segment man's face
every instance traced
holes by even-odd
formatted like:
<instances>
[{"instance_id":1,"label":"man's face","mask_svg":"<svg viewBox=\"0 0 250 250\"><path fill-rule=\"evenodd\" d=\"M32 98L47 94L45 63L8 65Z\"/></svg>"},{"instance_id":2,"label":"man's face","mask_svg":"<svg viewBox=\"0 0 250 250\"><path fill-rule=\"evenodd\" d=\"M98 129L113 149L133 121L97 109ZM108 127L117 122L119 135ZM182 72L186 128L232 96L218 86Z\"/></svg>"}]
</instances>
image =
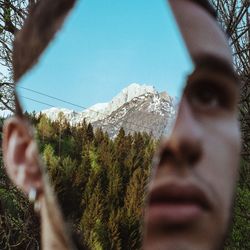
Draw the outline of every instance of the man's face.
<instances>
[{"instance_id":1,"label":"man's face","mask_svg":"<svg viewBox=\"0 0 250 250\"><path fill-rule=\"evenodd\" d=\"M149 188L148 204L145 211L145 231L143 245L144 250L158 250L167 249L176 250L189 249L195 250L218 249L222 244L229 225L236 181L237 177L240 148L240 135L237 117L237 107L238 87L231 68L231 56L225 39L216 22L206 11L191 1L185 0L172 0L171 4L191 55L197 67L187 82L181 102L175 125L170 137L162 142L156 157L156 162Z\"/></svg>"}]
</instances>

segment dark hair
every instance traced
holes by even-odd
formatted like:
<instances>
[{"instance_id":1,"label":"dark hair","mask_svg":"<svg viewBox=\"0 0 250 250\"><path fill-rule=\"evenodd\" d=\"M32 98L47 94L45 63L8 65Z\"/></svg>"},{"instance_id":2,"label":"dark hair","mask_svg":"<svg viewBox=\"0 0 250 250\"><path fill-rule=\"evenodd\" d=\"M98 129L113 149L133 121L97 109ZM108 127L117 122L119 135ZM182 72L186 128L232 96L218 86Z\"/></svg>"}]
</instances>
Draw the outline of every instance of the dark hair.
<instances>
[{"instance_id":1,"label":"dark hair","mask_svg":"<svg viewBox=\"0 0 250 250\"><path fill-rule=\"evenodd\" d=\"M216 11L213 7L208 0L190 0L196 3L198 5L205 9L210 15L216 19L217 19L217 15Z\"/></svg>"}]
</instances>

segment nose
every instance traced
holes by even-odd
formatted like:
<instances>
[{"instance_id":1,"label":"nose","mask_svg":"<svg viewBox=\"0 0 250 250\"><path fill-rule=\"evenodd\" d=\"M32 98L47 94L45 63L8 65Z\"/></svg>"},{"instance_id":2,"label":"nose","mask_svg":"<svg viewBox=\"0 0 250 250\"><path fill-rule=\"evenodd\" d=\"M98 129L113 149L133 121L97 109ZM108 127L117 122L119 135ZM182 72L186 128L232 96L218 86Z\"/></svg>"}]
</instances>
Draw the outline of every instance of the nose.
<instances>
[{"instance_id":1,"label":"nose","mask_svg":"<svg viewBox=\"0 0 250 250\"><path fill-rule=\"evenodd\" d=\"M170 164L176 166L187 166L191 167L195 166L197 162L201 159L202 153L202 128L199 122L196 118L192 111L190 106L184 97L181 102L174 127L171 134L169 138L162 142L159 152L159 166Z\"/></svg>"}]
</instances>

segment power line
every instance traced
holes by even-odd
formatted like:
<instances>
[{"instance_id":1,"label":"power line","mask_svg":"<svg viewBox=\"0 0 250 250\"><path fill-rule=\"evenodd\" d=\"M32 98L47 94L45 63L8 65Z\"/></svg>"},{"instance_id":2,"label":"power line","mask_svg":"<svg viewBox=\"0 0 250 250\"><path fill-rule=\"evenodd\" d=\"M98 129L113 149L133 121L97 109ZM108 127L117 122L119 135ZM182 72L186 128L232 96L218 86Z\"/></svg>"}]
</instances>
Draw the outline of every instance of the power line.
<instances>
[{"instance_id":1,"label":"power line","mask_svg":"<svg viewBox=\"0 0 250 250\"><path fill-rule=\"evenodd\" d=\"M27 97L20 95L19 95L20 97L26 99L42 104L52 107L54 107L53 105L39 101L32 98ZM139 131L137 131L131 128L126 128L128 131L135 132L135 133ZM61 143L60 142L61 138L59 136L59 157L60 155L60 149L61 145L60 147ZM107 123L110 124L112 126L116 129L116 126L113 124L111 123ZM139 127L138 125L137 127ZM61 133L61 129L60 132ZM61 134L59 135L61 136Z\"/></svg>"},{"instance_id":2,"label":"power line","mask_svg":"<svg viewBox=\"0 0 250 250\"><path fill-rule=\"evenodd\" d=\"M37 103L45 105L51 107L55 107L53 105L43 102L37 100L27 97L20 95L19 96L19 97L30 100Z\"/></svg>"},{"instance_id":3,"label":"power line","mask_svg":"<svg viewBox=\"0 0 250 250\"><path fill-rule=\"evenodd\" d=\"M20 95L18 95L22 98L33 101L34 102L45 105L50 107L54 107L55 106L48 103L43 102L38 100L36 100L32 98L27 97ZM145 128L145 127L139 125L134 123L132 123L128 121L124 121L120 118L118 121L118 122L121 121L126 124L126 123L128 124L132 124L139 128ZM134 132L139 132L131 128L125 128L128 130ZM113 124L109 122L107 123L116 129L116 126ZM150 128L146 128L148 129L152 132L152 129ZM92 110L95 112L98 112L94 110Z\"/></svg>"},{"instance_id":4,"label":"power line","mask_svg":"<svg viewBox=\"0 0 250 250\"><path fill-rule=\"evenodd\" d=\"M15 87L20 88L21 88L34 93L44 96L48 97L48 98L56 100L79 108L79 107L83 109L87 109L91 111L97 113L95 114L100 114L106 116L106 114L102 113L102 112L87 108L87 107L72 103L72 102L67 101L60 98L55 97L39 91L25 87L16 85L18 86ZM152 131L152 129L148 127L139 125L135 123L127 121L122 121L125 123L126 123L137 126L138 127L146 129L150 131ZM38 103L44 104L51 107L55 107L53 105L45 103L38 101ZM29 98L25 97L23 97L27 99ZM35 101L34 98L32 101ZM31 100L31 98L29 99Z\"/></svg>"},{"instance_id":5,"label":"power line","mask_svg":"<svg viewBox=\"0 0 250 250\"><path fill-rule=\"evenodd\" d=\"M86 107L76 104L73 103L68 101L64 100L63 99L52 96L45 93L40 92L35 90L20 86L17 86L17 88L21 88L31 92L36 93L40 95L45 96L52 99L68 104L79 108L86 109Z\"/></svg>"}]
</instances>

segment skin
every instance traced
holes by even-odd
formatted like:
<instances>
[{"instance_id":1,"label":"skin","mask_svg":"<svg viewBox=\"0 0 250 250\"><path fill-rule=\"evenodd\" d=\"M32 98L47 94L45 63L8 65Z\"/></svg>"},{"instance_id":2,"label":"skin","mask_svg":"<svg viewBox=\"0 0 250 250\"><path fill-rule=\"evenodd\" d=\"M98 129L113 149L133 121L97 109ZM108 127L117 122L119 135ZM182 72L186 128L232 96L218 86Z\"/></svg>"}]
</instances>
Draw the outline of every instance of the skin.
<instances>
[{"instance_id":1,"label":"skin","mask_svg":"<svg viewBox=\"0 0 250 250\"><path fill-rule=\"evenodd\" d=\"M231 68L232 64L231 54L225 36L212 16L207 11L190 0L169 0L191 56L197 68L187 83L180 105L176 121L170 137L163 140L156 156L152 179L149 184L148 203L145 210L144 226L145 228L143 244L143 250L163 250L168 249L175 250L212 250L221 248L230 223L232 203L234 199L235 187L238 175L239 158L241 145L239 125L237 119L237 109L238 87ZM171 212L172 218L169 218L164 210L169 204L160 211L155 209L153 202L154 192L160 188L163 193L165 189L169 189L177 187L183 187L182 191L191 186L201 191L206 197L209 207L200 211L193 219L181 219L184 210ZM228 70L224 71L210 66L199 67L197 58L206 58L210 56L215 64L224 65Z\"/></svg>"},{"instance_id":2,"label":"skin","mask_svg":"<svg viewBox=\"0 0 250 250\"><path fill-rule=\"evenodd\" d=\"M143 244L143 250L161 250L165 249L178 250L202 250L219 248L224 238L229 224L230 214L238 172L238 166L240 147L240 135L236 109L238 88L232 75L221 71L215 71L206 67L202 69L198 68L188 82L182 98L176 122L170 137L163 140L156 156L154 172L149 187L149 202L154 190L159 188L180 186L184 188L191 185L202 191L209 201L209 208L201 212L195 220L182 221L175 218L170 221L160 217L154 220L150 214L150 202L145 211L145 230ZM32 186L38 190L38 199L41 204L42 228L42 240L44 249L70 249L67 237L64 230L65 226L55 201L52 195L48 204L46 188L48 184L44 179L44 175L40 168L39 157L30 127L25 120L15 117L6 122L4 128L3 148L4 160L7 172L13 183L19 187L27 196ZM190 0L171 0L170 2L191 56L194 62L208 56L227 65L232 65L231 53L224 35L213 18L203 9ZM51 216L51 209L54 215L58 214L57 223L57 228L53 227ZM213 91L209 87L212 82ZM205 93L209 93L208 97Z\"/></svg>"}]
</instances>

